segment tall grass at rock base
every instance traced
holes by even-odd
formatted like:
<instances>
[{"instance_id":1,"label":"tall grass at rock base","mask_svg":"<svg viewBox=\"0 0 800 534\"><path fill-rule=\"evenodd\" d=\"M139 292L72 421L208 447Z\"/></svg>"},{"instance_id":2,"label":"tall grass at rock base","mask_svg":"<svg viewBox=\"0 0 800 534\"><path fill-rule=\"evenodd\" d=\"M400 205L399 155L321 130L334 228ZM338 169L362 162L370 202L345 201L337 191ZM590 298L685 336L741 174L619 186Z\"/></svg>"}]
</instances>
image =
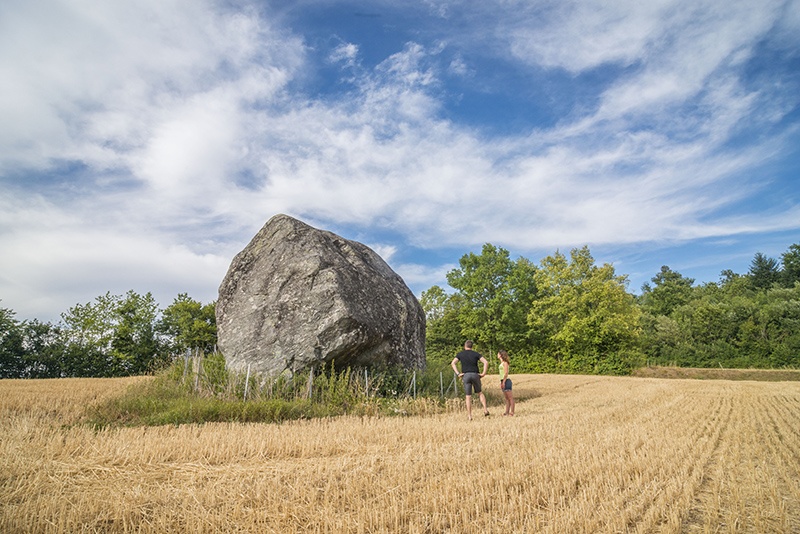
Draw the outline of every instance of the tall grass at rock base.
<instances>
[{"instance_id":1,"label":"tall grass at rock base","mask_svg":"<svg viewBox=\"0 0 800 534\"><path fill-rule=\"evenodd\" d=\"M175 425L212 422L277 423L290 420L332 417L345 415L368 416L425 415L464 409L463 388L459 393L460 380L450 385L449 391L444 396L443 379L438 368L422 373L393 369L365 371L361 369L336 370L329 368L309 370L291 375L263 376L254 374L249 376L227 370L222 359L218 357L208 359L191 371L185 361L178 361L151 379L137 382L121 395L110 398L90 408L84 422L99 428L110 425L141 426ZM491 405L504 403L499 392L486 391ZM452 371L446 380L452 381Z\"/></svg>"}]
</instances>

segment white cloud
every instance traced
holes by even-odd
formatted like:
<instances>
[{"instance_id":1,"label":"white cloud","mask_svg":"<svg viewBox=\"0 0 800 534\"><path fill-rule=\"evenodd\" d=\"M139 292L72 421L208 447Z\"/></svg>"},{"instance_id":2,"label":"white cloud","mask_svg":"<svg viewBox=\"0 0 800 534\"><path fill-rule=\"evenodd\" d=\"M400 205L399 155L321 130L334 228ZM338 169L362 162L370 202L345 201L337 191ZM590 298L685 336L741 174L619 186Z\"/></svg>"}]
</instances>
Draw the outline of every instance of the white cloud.
<instances>
[{"instance_id":1,"label":"white cloud","mask_svg":"<svg viewBox=\"0 0 800 534\"><path fill-rule=\"evenodd\" d=\"M717 153L741 121L751 114L756 96L742 91L730 76L705 83L699 114L657 113L658 128L632 130L627 108L610 111L603 121L596 116L526 138L486 140L437 117L438 104L429 89L438 84L431 57L439 53L412 43L401 53L390 58L362 82L360 91L343 104L306 106L280 118L269 117L260 127L285 145L274 151L265 145L258 148L269 178L260 194L269 208L337 221L366 225L377 222L401 229L419 245L478 243L501 240L524 247L541 247L683 238L726 232L724 228L703 222L707 215L747 193L715 190L713 184L727 180L737 171L763 162L772 150L758 146L735 155ZM421 101L422 111L409 111L408 101ZM649 113L655 115L652 106L633 104ZM664 91L667 107L671 100L670 91Z\"/></svg>"},{"instance_id":2,"label":"white cloud","mask_svg":"<svg viewBox=\"0 0 800 534\"><path fill-rule=\"evenodd\" d=\"M654 41L661 37L660 32L669 13L675 11L680 2L675 0L605 2L601 0L536 2L516 2L513 11L515 19L500 27L500 38L509 40L512 53L527 62L548 67L563 68L571 72L578 72L608 63L617 63L628 65L640 60Z\"/></svg>"},{"instance_id":3,"label":"white cloud","mask_svg":"<svg viewBox=\"0 0 800 534\"><path fill-rule=\"evenodd\" d=\"M299 40L282 38L254 12L224 14L210 1L191 2L184 0L126 3L33 0L6 5L0 24L0 80L0 159L6 169L12 164L27 168L47 166L54 159L77 159L99 167L125 165L130 151L142 148L162 121L173 120L177 109L203 94L234 105L272 96L284 83L288 72L297 66L302 51Z\"/></svg>"},{"instance_id":4,"label":"white cloud","mask_svg":"<svg viewBox=\"0 0 800 534\"><path fill-rule=\"evenodd\" d=\"M131 290L143 293L152 292L158 301L166 306L180 292L186 292L205 303L215 300L217 288L235 252L228 247L220 247L216 254L200 254L133 225L128 227L117 222L106 226L87 223L79 213L70 213L40 198L26 196L23 208L19 198L5 198L0 204L4 216L0 219L3 253L0 257L0 299L0 306L13 308L23 319L36 317L44 321L59 321L58 315L77 303L85 303L108 291L119 295Z\"/></svg>"},{"instance_id":5,"label":"white cloud","mask_svg":"<svg viewBox=\"0 0 800 534\"><path fill-rule=\"evenodd\" d=\"M340 100L310 98L291 85L308 66L304 42L253 8L235 11L211 1L170 0L129 3L30 0L8 4L0 21L0 178L51 168L67 160L84 164L86 172L35 186L18 182L1 196L1 303L23 312L26 301L43 307L54 284L73 286L68 305L95 297L84 290L105 284L105 292L184 283L194 298L209 298L191 289L218 285L230 259L269 217L280 211L314 221L393 229L418 246L472 246L490 242L519 250L695 238L796 227L796 212L790 209L774 215L710 217L759 188L736 174L762 163L779 151L781 139L766 138L734 152L724 146L746 125L780 121L798 100L775 86L744 86L739 68L773 25L793 26L779 17L781 4L748 2L499 2L484 9L481 24L494 25L494 50L503 43L523 68L563 69L576 77L612 65L615 77L555 126L520 135L494 138L446 119L443 73L477 78L466 47L449 56L441 43L409 43L370 71L359 65L360 47L343 41L327 59L354 68L353 90ZM412 285L439 283L451 266L431 267L404 262L394 245L382 242L374 247ZM448 17L468 4L437 4ZM132 280L145 287L118 287ZM797 44L788 29L782 39Z\"/></svg>"},{"instance_id":6,"label":"white cloud","mask_svg":"<svg viewBox=\"0 0 800 534\"><path fill-rule=\"evenodd\" d=\"M417 264L399 264L393 268L403 279L409 287L421 287L426 289L434 285L441 284L446 277L446 274L451 270L459 266L455 264L446 264L433 267ZM418 298L421 295L417 294Z\"/></svg>"},{"instance_id":7,"label":"white cloud","mask_svg":"<svg viewBox=\"0 0 800 534\"><path fill-rule=\"evenodd\" d=\"M395 245L381 244L367 244L370 248L380 256L385 262L389 263L393 257L397 252L397 248Z\"/></svg>"},{"instance_id":8,"label":"white cloud","mask_svg":"<svg viewBox=\"0 0 800 534\"><path fill-rule=\"evenodd\" d=\"M655 40L654 45L662 38L668 41L665 45L649 47L649 55L642 57L642 66L638 73L621 81L605 93L598 116L602 118L615 118L627 113L662 111L677 103L682 103L699 94L720 78L731 80L728 72L749 55L749 51L777 21L779 2L755 4L745 1L724 4L712 3L706 5L700 4L693 9L679 10L680 16L672 16Z\"/></svg>"},{"instance_id":9,"label":"white cloud","mask_svg":"<svg viewBox=\"0 0 800 534\"><path fill-rule=\"evenodd\" d=\"M771 28L779 19L785 2L777 0L756 3L746 0L727 2L708 0L689 2L682 0L658 0L647 2L628 0L609 2L602 0L569 0L546 2L514 2L497 28L497 38L508 41L511 52L525 62L550 68L562 68L575 73L610 64L625 66L645 65L651 68L682 71L690 76L684 83L691 87L693 72L710 73L723 60Z\"/></svg>"},{"instance_id":10,"label":"white cloud","mask_svg":"<svg viewBox=\"0 0 800 534\"><path fill-rule=\"evenodd\" d=\"M333 62L342 63L346 66L351 67L355 67L357 64L357 60L359 49L358 45L351 43L342 43L331 52L330 59Z\"/></svg>"},{"instance_id":11,"label":"white cloud","mask_svg":"<svg viewBox=\"0 0 800 534\"><path fill-rule=\"evenodd\" d=\"M151 134L144 147L130 158L135 174L149 183L157 198L185 198L191 196L214 195L232 169L232 164L237 158L236 146L240 133L238 99L212 92L198 95L185 102L176 105L175 109L164 113L159 124L153 125Z\"/></svg>"}]
</instances>

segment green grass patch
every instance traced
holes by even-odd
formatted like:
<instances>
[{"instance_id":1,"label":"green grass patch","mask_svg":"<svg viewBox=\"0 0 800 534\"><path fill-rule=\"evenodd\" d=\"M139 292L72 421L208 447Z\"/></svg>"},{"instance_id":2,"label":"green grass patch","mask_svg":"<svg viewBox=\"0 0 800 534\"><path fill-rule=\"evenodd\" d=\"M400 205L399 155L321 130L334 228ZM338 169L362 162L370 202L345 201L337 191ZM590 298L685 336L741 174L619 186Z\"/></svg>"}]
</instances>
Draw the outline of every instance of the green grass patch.
<instances>
[{"instance_id":1,"label":"green grass patch","mask_svg":"<svg viewBox=\"0 0 800 534\"><path fill-rule=\"evenodd\" d=\"M131 387L122 394L90 408L83 422L99 428L110 426L144 426L197 424L210 422L277 423L290 420L332 417L344 415L385 416L432 414L455 409L458 404L458 395L452 391L446 398L440 395L438 372L435 380L420 373L416 385L420 388L415 398L412 393L412 373L395 371L374 372L365 380L360 372L324 370L299 374L291 378L283 376L268 380L251 376L246 400L244 377L223 371L215 360L209 371L197 377L187 373L180 362L151 379Z\"/></svg>"}]
</instances>

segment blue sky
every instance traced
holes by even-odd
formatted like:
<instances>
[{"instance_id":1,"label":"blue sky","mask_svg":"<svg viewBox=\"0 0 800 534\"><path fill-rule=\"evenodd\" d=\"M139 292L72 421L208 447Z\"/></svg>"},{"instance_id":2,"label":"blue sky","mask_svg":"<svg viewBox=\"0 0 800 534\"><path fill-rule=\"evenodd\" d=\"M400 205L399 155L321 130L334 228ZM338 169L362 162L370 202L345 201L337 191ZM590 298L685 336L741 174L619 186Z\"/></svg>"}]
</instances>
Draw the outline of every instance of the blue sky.
<instances>
[{"instance_id":1,"label":"blue sky","mask_svg":"<svg viewBox=\"0 0 800 534\"><path fill-rule=\"evenodd\" d=\"M55 321L70 307L106 293L151 292L164 307L183 291L201 302L212 301L231 260L273 214L284 213L367 244L380 253L417 294L444 279L462 255L489 242L537 262L553 252L588 245L598 263L609 262L629 278L634 293L665 264L700 282L717 281L723 268L745 273L756 251L775 257L800 240L800 2L794 0L515 1L276 1L144 0L133 2L78 0L9 0L0 5L0 306L16 310L18 318Z\"/></svg>"}]
</instances>

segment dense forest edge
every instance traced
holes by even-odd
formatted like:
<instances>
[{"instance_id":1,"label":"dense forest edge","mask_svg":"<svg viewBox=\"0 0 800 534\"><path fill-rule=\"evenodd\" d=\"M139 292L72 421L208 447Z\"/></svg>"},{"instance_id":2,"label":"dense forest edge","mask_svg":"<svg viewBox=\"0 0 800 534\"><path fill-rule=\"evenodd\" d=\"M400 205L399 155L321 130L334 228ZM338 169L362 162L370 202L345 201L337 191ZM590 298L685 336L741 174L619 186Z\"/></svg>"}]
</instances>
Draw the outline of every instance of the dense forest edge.
<instances>
[{"instance_id":1,"label":"dense forest edge","mask_svg":"<svg viewBox=\"0 0 800 534\"><path fill-rule=\"evenodd\" d=\"M508 251L487 243L479 254L467 253L447 275L448 287L433 286L421 294L420 300L426 315L426 357L430 368L441 368L463 347L464 339L474 339L477 349L491 358L502 348L511 354L511 372L628 375L653 367L709 369L800 369L800 244L793 244L777 259L756 253L746 274L725 270L718 281L699 284L664 265L636 296L629 291L627 275L618 275L611 264L596 265L588 247L572 249L568 255L557 252L535 263L523 257L512 260ZM215 302L203 304L182 293L162 311L151 295L130 291L124 295L105 294L62 313L60 323L16 319L14 310L0 307L0 378L110 377L149 374L168 367L189 353L214 355L216 344Z\"/></svg>"},{"instance_id":2,"label":"dense forest edge","mask_svg":"<svg viewBox=\"0 0 800 534\"><path fill-rule=\"evenodd\" d=\"M618 275L611 264L596 265L588 247L572 249L569 256L559 252L542 259L538 265L523 257L512 261L507 250L486 243L480 254L464 254L458 267L446 276L451 291L435 286L422 293L421 302L428 316L426 348L428 361L446 361L467 337L476 341L482 351L491 355L504 348L512 355L512 372L526 373L630 374L636 369L653 366L696 368L784 369L800 367L800 245L792 244L778 260L756 252L748 272L741 275L727 269L721 272L719 281L695 284L695 280L665 266L635 295L628 291L628 275Z\"/></svg>"}]
</instances>

